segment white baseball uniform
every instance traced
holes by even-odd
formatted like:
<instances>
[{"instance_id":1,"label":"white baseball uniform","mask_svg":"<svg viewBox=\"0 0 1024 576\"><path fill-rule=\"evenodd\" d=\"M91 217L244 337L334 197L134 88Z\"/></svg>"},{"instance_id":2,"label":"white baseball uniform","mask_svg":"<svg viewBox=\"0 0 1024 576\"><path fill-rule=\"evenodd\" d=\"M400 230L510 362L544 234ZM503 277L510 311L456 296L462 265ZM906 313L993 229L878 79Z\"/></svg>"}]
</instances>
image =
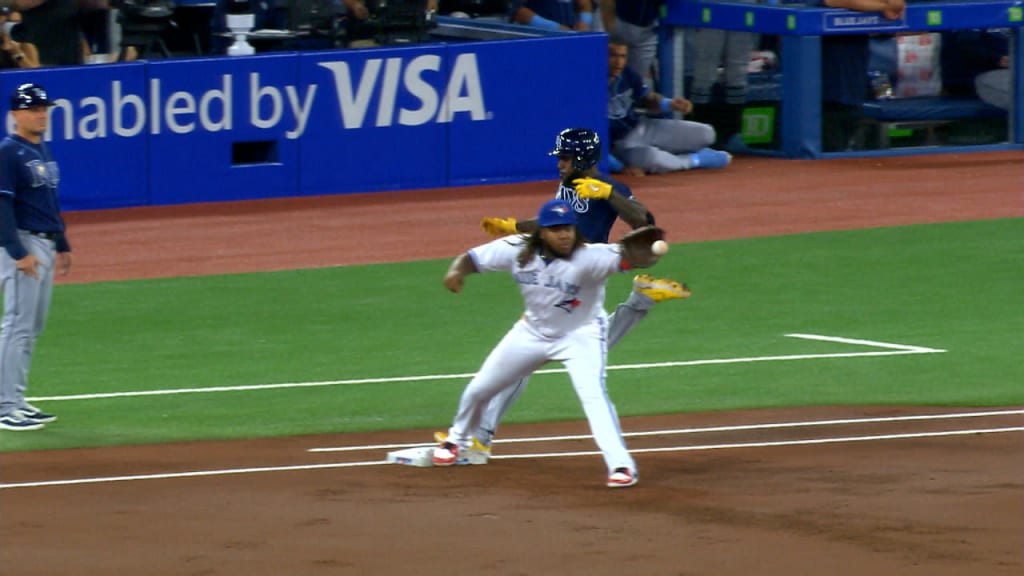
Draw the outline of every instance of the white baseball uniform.
<instances>
[{"instance_id":1,"label":"white baseball uniform","mask_svg":"<svg viewBox=\"0 0 1024 576\"><path fill-rule=\"evenodd\" d=\"M476 430L489 401L502 390L514 385L549 361L559 361L566 367L590 425L592 435L603 454L609 473L622 466L636 472L635 463L626 448L615 408L608 396L605 384L608 317L604 309L605 287L608 277L621 271L620 246L607 244L585 244L577 248L570 259L558 258L548 260L536 254L522 268L516 260L525 244L525 236L509 236L471 249L468 253L479 272L508 271L518 284L525 303L525 312L487 357L481 368L464 390L454 422L447 439L465 449L470 448L472 431Z\"/></svg>"}]
</instances>

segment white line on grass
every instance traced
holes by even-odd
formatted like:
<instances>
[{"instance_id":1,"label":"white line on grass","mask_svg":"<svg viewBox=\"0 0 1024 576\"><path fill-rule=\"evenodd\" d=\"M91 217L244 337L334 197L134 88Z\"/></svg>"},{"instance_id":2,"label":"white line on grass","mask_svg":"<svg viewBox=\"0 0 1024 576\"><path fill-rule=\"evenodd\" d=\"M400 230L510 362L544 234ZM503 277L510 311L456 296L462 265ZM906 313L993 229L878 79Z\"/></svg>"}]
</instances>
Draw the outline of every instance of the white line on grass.
<instances>
[{"instance_id":1,"label":"white line on grass","mask_svg":"<svg viewBox=\"0 0 1024 576\"><path fill-rule=\"evenodd\" d=\"M450 380L469 380L475 373L459 373L416 376L409 376L282 383L157 390L145 390L67 395L28 398L32 402L105 399L115 398L246 391L385 383ZM637 370L674 367L761 362L889 356L946 352L945 350L825 336L802 334L786 334L791 337L867 345L893 349L885 351L745 357L618 365L608 366L607 370ZM537 370L537 374L566 373L564 368Z\"/></svg>"},{"instance_id":2,"label":"white line on grass","mask_svg":"<svg viewBox=\"0 0 1024 576\"><path fill-rule=\"evenodd\" d=\"M918 353L939 353L946 352L946 350L908 345L888 343L876 341L810 334L791 333L784 336L795 338L833 342L849 344L857 344L861 345L901 350Z\"/></svg>"},{"instance_id":3,"label":"white line on grass","mask_svg":"<svg viewBox=\"0 0 1024 576\"><path fill-rule=\"evenodd\" d=\"M130 475L0 484L1 489L61 486L147 480L176 479L195 477L257 473L359 467L383 465L393 465L385 461L372 461L283 466L212 470L158 474ZM973 435L1015 432L1024 432L1024 427L1008 427L1002 428L957 430L940 432L912 433L783 441L652 448L631 450L632 453L645 453L767 447L815 444L854 442L965 435ZM570 452L497 456L494 459L553 458L599 455L599 451Z\"/></svg>"},{"instance_id":4,"label":"white line on grass","mask_svg":"<svg viewBox=\"0 0 1024 576\"><path fill-rule=\"evenodd\" d=\"M625 437L640 437L739 431L858 424L894 422L970 418L1018 415L1024 415L1024 410L1011 410L896 416L892 417L873 417L842 419L719 426L623 433ZM407 443L405 444L391 444L356 446L310 448L307 452L345 452L430 446L434 443ZM571 435L516 438L495 440L494 444L528 443L591 439L591 434Z\"/></svg>"}]
</instances>

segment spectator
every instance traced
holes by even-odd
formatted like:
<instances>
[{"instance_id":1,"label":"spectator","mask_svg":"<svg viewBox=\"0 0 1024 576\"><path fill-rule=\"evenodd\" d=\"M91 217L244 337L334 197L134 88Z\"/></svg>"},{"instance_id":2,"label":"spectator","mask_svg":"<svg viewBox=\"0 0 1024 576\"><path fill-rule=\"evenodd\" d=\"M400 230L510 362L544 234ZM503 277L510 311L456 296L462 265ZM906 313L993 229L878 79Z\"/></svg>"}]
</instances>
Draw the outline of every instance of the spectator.
<instances>
[{"instance_id":1,"label":"spectator","mask_svg":"<svg viewBox=\"0 0 1024 576\"><path fill-rule=\"evenodd\" d=\"M757 37L756 33L710 28L695 28L688 31L692 36L691 44L694 72L689 96L695 107L694 120L710 124L715 128L717 137L714 146L724 148L731 137L741 131L743 108L746 102L748 70ZM719 83L719 67L724 68L724 102L713 98L714 87Z\"/></svg>"},{"instance_id":2,"label":"spectator","mask_svg":"<svg viewBox=\"0 0 1024 576\"><path fill-rule=\"evenodd\" d=\"M40 66L37 48L29 42L18 42L13 39L12 33L19 24L20 15L9 7L0 7L0 57L0 68L9 69L37 68Z\"/></svg>"},{"instance_id":3,"label":"spectator","mask_svg":"<svg viewBox=\"0 0 1024 576\"><path fill-rule=\"evenodd\" d=\"M732 162L729 153L708 148L715 141L715 129L710 125L671 118L654 118L640 115L636 109L641 107L658 114L677 112L685 114L692 110L692 103L681 97L670 98L652 90L632 69L626 67L628 47L621 38L612 35L609 39L609 106L608 111L610 138L612 145L610 161L612 171L634 176L700 168L721 168Z\"/></svg>"},{"instance_id":4,"label":"spectator","mask_svg":"<svg viewBox=\"0 0 1024 576\"><path fill-rule=\"evenodd\" d=\"M627 65L650 85L654 85L655 76L654 71L658 48L657 25L660 12L667 0L600 0L599 5L600 20L604 30L609 34L615 34L625 41L629 49Z\"/></svg>"},{"instance_id":5,"label":"spectator","mask_svg":"<svg viewBox=\"0 0 1024 576\"><path fill-rule=\"evenodd\" d=\"M827 151L839 151L849 149L862 116L862 107L868 91L869 43L867 35L827 35L822 37L822 150ZM905 0L813 0L813 4L856 11L881 12L886 19L901 19L905 12Z\"/></svg>"},{"instance_id":6,"label":"spectator","mask_svg":"<svg viewBox=\"0 0 1024 576\"><path fill-rule=\"evenodd\" d=\"M594 25L593 10L593 0L517 0L513 5L511 13L512 22L550 30L562 30L591 31Z\"/></svg>"},{"instance_id":7,"label":"spectator","mask_svg":"<svg viewBox=\"0 0 1024 576\"><path fill-rule=\"evenodd\" d=\"M86 45L78 14L85 8L94 9L105 7L105 2L100 3L82 0L14 0L13 7L22 13L22 28L25 41L32 43L37 47L41 66L77 65L85 63Z\"/></svg>"}]
</instances>

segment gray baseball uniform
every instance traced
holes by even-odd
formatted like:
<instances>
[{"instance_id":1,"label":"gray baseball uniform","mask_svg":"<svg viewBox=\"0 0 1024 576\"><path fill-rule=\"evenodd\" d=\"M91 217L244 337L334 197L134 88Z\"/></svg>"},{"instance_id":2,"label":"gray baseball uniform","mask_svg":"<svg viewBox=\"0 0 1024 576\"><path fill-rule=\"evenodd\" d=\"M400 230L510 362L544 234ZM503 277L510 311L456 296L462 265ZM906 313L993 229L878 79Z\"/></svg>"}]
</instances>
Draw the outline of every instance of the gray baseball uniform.
<instances>
[{"instance_id":1,"label":"gray baseball uniform","mask_svg":"<svg viewBox=\"0 0 1024 576\"><path fill-rule=\"evenodd\" d=\"M50 308L55 271L63 264L70 265L70 256L60 254L70 252L57 195L59 180L58 167L42 137L47 123L47 108L52 105L45 91L35 84L22 84L10 98L19 131L0 142L0 242L3 246L0 256L0 280L4 295L4 310L0 328L0 427L10 430L29 430L39 428L56 417L41 412L28 404L25 397L35 343L44 328Z\"/></svg>"}]
</instances>

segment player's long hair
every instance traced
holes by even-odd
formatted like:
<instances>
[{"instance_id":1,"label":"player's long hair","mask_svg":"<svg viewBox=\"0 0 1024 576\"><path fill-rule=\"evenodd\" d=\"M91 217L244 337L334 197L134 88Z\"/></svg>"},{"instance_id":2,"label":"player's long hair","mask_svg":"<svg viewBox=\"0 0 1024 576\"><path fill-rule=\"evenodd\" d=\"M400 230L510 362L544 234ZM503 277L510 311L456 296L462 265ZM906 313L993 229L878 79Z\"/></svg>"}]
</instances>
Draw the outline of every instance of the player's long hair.
<instances>
[{"instance_id":1,"label":"player's long hair","mask_svg":"<svg viewBox=\"0 0 1024 576\"><path fill-rule=\"evenodd\" d=\"M539 227L527 237L523 248L520 252L517 258L517 262L520 268L525 267L535 254L543 254L545 247L544 241L540 238L540 229ZM585 241L578 229L574 227L575 235L575 241L573 247L573 252L581 246Z\"/></svg>"}]
</instances>

